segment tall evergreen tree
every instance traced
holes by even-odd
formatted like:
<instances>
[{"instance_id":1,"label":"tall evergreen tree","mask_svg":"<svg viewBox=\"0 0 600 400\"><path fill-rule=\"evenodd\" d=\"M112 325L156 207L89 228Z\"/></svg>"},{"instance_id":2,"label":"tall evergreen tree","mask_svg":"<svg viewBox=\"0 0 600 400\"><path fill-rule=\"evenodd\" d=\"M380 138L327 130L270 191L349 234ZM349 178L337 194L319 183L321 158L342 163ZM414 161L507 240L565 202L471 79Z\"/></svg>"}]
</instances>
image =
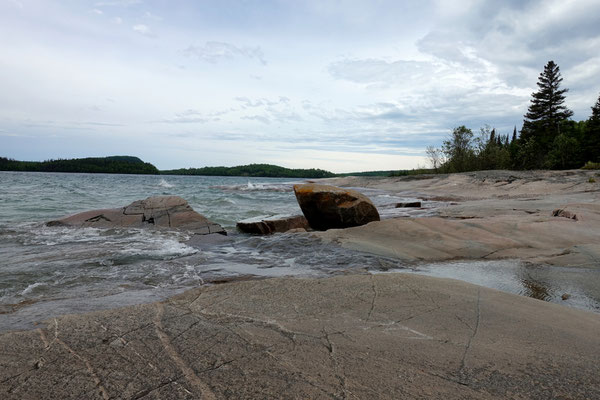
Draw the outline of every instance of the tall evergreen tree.
<instances>
[{"instance_id":1,"label":"tall evergreen tree","mask_svg":"<svg viewBox=\"0 0 600 400\"><path fill-rule=\"evenodd\" d=\"M526 114L525 113L523 128L521 132L521 139L525 142L533 139L537 145L539 152L536 156L536 168L542 165L544 156L549 151L554 140L560 133L560 125L574 114L564 105L565 99L565 94L569 89L559 89L562 79L559 68L553 61L549 61L544 68L543 72L539 76L537 84L539 91L532 93L531 103Z\"/></svg>"},{"instance_id":2,"label":"tall evergreen tree","mask_svg":"<svg viewBox=\"0 0 600 400\"><path fill-rule=\"evenodd\" d=\"M517 139L517 130L515 125L513 132L512 138L511 140L511 144L515 142Z\"/></svg>"},{"instance_id":3,"label":"tall evergreen tree","mask_svg":"<svg viewBox=\"0 0 600 400\"><path fill-rule=\"evenodd\" d=\"M600 95L596 103L592 108L592 114L588 120L585 129L582 146L585 161L600 162Z\"/></svg>"}]
</instances>

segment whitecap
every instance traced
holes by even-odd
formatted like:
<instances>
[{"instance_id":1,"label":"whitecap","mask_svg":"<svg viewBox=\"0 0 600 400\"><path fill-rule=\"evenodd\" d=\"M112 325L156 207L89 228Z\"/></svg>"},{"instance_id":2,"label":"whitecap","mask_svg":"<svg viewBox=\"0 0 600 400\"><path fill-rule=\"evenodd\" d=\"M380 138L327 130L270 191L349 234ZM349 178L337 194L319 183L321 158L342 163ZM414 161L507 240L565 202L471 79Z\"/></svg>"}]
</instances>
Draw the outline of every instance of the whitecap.
<instances>
[{"instance_id":1,"label":"whitecap","mask_svg":"<svg viewBox=\"0 0 600 400\"><path fill-rule=\"evenodd\" d=\"M164 179L161 179L158 185L159 186L165 188L173 188L175 185L168 182Z\"/></svg>"},{"instance_id":2,"label":"whitecap","mask_svg":"<svg viewBox=\"0 0 600 400\"><path fill-rule=\"evenodd\" d=\"M27 286L21 293L21 295L25 295L29 293L35 289L35 288L46 284L42 282L37 282Z\"/></svg>"}]
</instances>

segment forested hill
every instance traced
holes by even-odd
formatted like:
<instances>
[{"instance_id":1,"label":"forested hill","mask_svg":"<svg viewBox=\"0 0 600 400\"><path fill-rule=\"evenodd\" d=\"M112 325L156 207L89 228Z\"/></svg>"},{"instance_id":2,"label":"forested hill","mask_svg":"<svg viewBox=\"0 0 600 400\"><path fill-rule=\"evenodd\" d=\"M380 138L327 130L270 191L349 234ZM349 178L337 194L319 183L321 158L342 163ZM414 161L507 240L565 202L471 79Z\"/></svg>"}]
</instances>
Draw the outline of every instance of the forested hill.
<instances>
[{"instance_id":1,"label":"forested hill","mask_svg":"<svg viewBox=\"0 0 600 400\"><path fill-rule=\"evenodd\" d=\"M155 166L136 157L128 156L112 156L110 157L48 160L43 162L25 161L19 161L6 158L0 156L0 170L5 171L51 172L103 173L126 174L159 174L158 170Z\"/></svg>"},{"instance_id":2,"label":"forested hill","mask_svg":"<svg viewBox=\"0 0 600 400\"><path fill-rule=\"evenodd\" d=\"M290 169L274 165L266 164L252 164L248 165L231 167L214 167L192 168L161 171L160 174L173 175L192 175L215 176L238 176L261 177L275 177L298 178L323 178L336 176L332 172L319 169Z\"/></svg>"}]
</instances>

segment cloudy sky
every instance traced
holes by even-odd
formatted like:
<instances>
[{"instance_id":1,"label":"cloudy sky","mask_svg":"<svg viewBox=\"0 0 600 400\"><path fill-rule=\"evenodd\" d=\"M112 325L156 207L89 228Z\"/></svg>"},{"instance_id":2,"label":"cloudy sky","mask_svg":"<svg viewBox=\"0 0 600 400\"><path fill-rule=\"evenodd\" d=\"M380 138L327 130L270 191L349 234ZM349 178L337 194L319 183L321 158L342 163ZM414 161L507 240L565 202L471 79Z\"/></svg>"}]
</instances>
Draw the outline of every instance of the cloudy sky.
<instances>
[{"instance_id":1,"label":"cloudy sky","mask_svg":"<svg viewBox=\"0 0 600 400\"><path fill-rule=\"evenodd\" d=\"M163 169L267 162L293 168L322 168L338 172L425 167L424 147L438 146L454 127L463 124L476 130L486 123L507 134L520 124L542 68L549 59L560 65L564 86L570 89L567 100L576 120L587 119L600 91L600 0L415 1L275 0L176 1L172 0L0 0L0 156L26 160L133 154Z\"/></svg>"}]
</instances>

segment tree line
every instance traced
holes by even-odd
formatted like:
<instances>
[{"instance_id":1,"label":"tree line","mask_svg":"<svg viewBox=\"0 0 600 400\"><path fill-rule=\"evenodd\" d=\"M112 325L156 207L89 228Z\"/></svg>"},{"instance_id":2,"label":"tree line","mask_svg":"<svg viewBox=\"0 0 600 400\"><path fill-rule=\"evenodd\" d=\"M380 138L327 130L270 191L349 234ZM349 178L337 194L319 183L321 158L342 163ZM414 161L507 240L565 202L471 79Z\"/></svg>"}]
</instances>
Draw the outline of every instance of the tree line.
<instances>
[{"instance_id":1,"label":"tree line","mask_svg":"<svg viewBox=\"0 0 600 400\"><path fill-rule=\"evenodd\" d=\"M215 176L272 177L299 178L326 178L336 176L332 173L321 169L290 169L274 165L266 164L251 164L249 165L230 167L219 166L215 167L191 168L161 171L161 174L170 175L192 175Z\"/></svg>"},{"instance_id":2,"label":"tree line","mask_svg":"<svg viewBox=\"0 0 600 400\"><path fill-rule=\"evenodd\" d=\"M435 172L461 172L477 170L502 169L528 170L533 169L567 169L584 167L591 168L600 168L600 96L593 107L591 115L586 121L571 121L573 113L565 104L567 89L560 89L562 79L559 67L553 61L549 61L540 74L537 83L538 91L534 92L519 135L516 126L511 134L500 135L495 129L488 126L481 128L477 135L464 125L454 128L451 134L443 143L441 148L427 147L426 153Z\"/></svg>"},{"instance_id":3,"label":"tree line","mask_svg":"<svg viewBox=\"0 0 600 400\"><path fill-rule=\"evenodd\" d=\"M94 173L135 174L159 174L158 169L153 165L143 161L137 157L125 156L112 156L110 157L48 160L43 162L25 161L21 161L0 157L0 170L7 171L41 172Z\"/></svg>"}]
</instances>

